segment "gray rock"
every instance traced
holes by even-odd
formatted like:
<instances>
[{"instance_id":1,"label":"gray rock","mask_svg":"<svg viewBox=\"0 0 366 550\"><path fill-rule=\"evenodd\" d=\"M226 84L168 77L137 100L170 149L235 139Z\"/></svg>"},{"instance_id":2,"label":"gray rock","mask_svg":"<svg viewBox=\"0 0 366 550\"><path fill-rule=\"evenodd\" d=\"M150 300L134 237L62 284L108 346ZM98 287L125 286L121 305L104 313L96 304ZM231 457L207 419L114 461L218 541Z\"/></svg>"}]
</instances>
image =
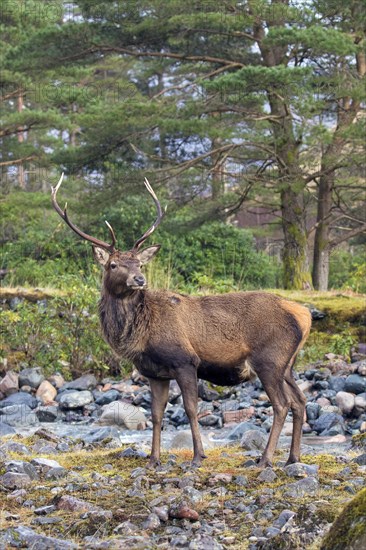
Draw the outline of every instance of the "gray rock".
<instances>
[{"instance_id":1,"label":"gray rock","mask_svg":"<svg viewBox=\"0 0 366 550\"><path fill-rule=\"evenodd\" d=\"M195 504L199 502L202 502L203 498L203 494L198 490L192 487L188 486L183 488L183 492L184 498L186 498L190 503Z\"/></svg>"},{"instance_id":2,"label":"gray rock","mask_svg":"<svg viewBox=\"0 0 366 550\"><path fill-rule=\"evenodd\" d=\"M55 511L56 511L56 506L52 505L45 505L34 510L35 515L46 515Z\"/></svg>"},{"instance_id":3,"label":"gray rock","mask_svg":"<svg viewBox=\"0 0 366 550\"><path fill-rule=\"evenodd\" d=\"M93 444L94 443L98 443L108 438L119 438L119 429L114 426L107 426L105 427L100 427L91 429L87 434L81 436L81 439L87 443Z\"/></svg>"},{"instance_id":4,"label":"gray rock","mask_svg":"<svg viewBox=\"0 0 366 550\"><path fill-rule=\"evenodd\" d=\"M318 419L314 422L313 426L313 430L319 434L326 435L336 435L340 433L344 433L344 428L345 426L343 418L341 415L334 413L325 413L320 415Z\"/></svg>"},{"instance_id":5,"label":"gray rock","mask_svg":"<svg viewBox=\"0 0 366 550\"><path fill-rule=\"evenodd\" d=\"M222 426L222 417L214 414L210 414L199 418L199 421L200 425L205 426L216 426L221 424Z\"/></svg>"},{"instance_id":6,"label":"gray rock","mask_svg":"<svg viewBox=\"0 0 366 550\"><path fill-rule=\"evenodd\" d=\"M95 403L102 406L108 404L117 400L121 397L121 393L115 389L111 389L105 392L100 392L100 395L95 399Z\"/></svg>"},{"instance_id":7,"label":"gray rock","mask_svg":"<svg viewBox=\"0 0 366 550\"><path fill-rule=\"evenodd\" d=\"M336 399L336 403L343 415L350 415L354 407L355 403L355 395L348 392L341 391L339 392L338 392L335 399Z\"/></svg>"},{"instance_id":8,"label":"gray rock","mask_svg":"<svg viewBox=\"0 0 366 550\"><path fill-rule=\"evenodd\" d=\"M234 483L239 486L242 487L248 485L248 478L245 476L241 475L234 477Z\"/></svg>"},{"instance_id":9,"label":"gray rock","mask_svg":"<svg viewBox=\"0 0 366 550\"><path fill-rule=\"evenodd\" d=\"M0 417L1 421L8 425L13 426L32 426L37 425L39 421L34 411L27 405L10 405L1 409L0 410Z\"/></svg>"},{"instance_id":10,"label":"gray rock","mask_svg":"<svg viewBox=\"0 0 366 550\"><path fill-rule=\"evenodd\" d=\"M35 550L75 550L79 547L75 543L38 534L31 528L23 526L19 526L15 527L12 527L6 530L2 537L7 547L16 548L31 548Z\"/></svg>"},{"instance_id":11,"label":"gray rock","mask_svg":"<svg viewBox=\"0 0 366 550\"><path fill-rule=\"evenodd\" d=\"M142 524L142 529L153 530L159 528L161 524L158 515L155 513L150 513L146 519Z\"/></svg>"},{"instance_id":12,"label":"gray rock","mask_svg":"<svg viewBox=\"0 0 366 550\"><path fill-rule=\"evenodd\" d=\"M353 362L353 367L357 369L358 374L359 374L362 376L366 376L366 360L365 358L363 359L355 362L351 361ZM366 349L366 345L364 343L364 345Z\"/></svg>"},{"instance_id":13,"label":"gray rock","mask_svg":"<svg viewBox=\"0 0 366 550\"><path fill-rule=\"evenodd\" d=\"M128 520L121 523L114 528L113 532L117 534L129 535L133 535L138 532L139 532L139 527L135 524Z\"/></svg>"},{"instance_id":14,"label":"gray rock","mask_svg":"<svg viewBox=\"0 0 366 550\"><path fill-rule=\"evenodd\" d=\"M252 450L264 450L267 442L267 436L261 432L257 430L249 430L243 434L240 444L240 446L249 451Z\"/></svg>"},{"instance_id":15,"label":"gray rock","mask_svg":"<svg viewBox=\"0 0 366 550\"><path fill-rule=\"evenodd\" d=\"M104 406L103 411L98 423L102 425L112 425L123 426L130 430L144 430L146 427L146 418L144 413L137 407L126 402L120 401L115 401Z\"/></svg>"},{"instance_id":16,"label":"gray rock","mask_svg":"<svg viewBox=\"0 0 366 550\"><path fill-rule=\"evenodd\" d=\"M170 421L177 425L187 424L189 421L184 409L182 406L176 406L173 411L170 415Z\"/></svg>"},{"instance_id":17,"label":"gray rock","mask_svg":"<svg viewBox=\"0 0 366 550\"><path fill-rule=\"evenodd\" d=\"M284 494L286 497L299 498L308 495L315 495L319 488L319 483L316 478L312 477L307 477L300 480L294 483L287 485L287 489L286 489Z\"/></svg>"},{"instance_id":18,"label":"gray rock","mask_svg":"<svg viewBox=\"0 0 366 550\"><path fill-rule=\"evenodd\" d=\"M354 462L361 466L366 466L366 453L364 453L356 457L351 461Z\"/></svg>"},{"instance_id":19,"label":"gray rock","mask_svg":"<svg viewBox=\"0 0 366 550\"><path fill-rule=\"evenodd\" d=\"M229 433L227 437L227 439L231 441L235 441L241 439L244 433L251 430L256 430L261 432L265 434L266 430L261 427L256 425L249 422L241 422L241 423L234 427Z\"/></svg>"},{"instance_id":20,"label":"gray rock","mask_svg":"<svg viewBox=\"0 0 366 550\"><path fill-rule=\"evenodd\" d=\"M346 379L345 388L344 388L346 392L355 393L353 394L358 394L366 392L366 377L358 374L351 374L353 375L349 375Z\"/></svg>"},{"instance_id":21,"label":"gray rock","mask_svg":"<svg viewBox=\"0 0 366 550\"><path fill-rule=\"evenodd\" d=\"M62 387L62 390L77 390L81 391L94 389L97 385L96 377L92 374L86 374L70 382L65 383Z\"/></svg>"},{"instance_id":22,"label":"gray rock","mask_svg":"<svg viewBox=\"0 0 366 550\"><path fill-rule=\"evenodd\" d=\"M265 468L259 475L257 479L259 481L269 483L273 482L278 476L276 474L272 468Z\"/></svg>"},{"instance_id":23,"label":"gray rock","mask_svg":"<svg viewBox=\"0 0 366 550\"><path fill-rule=\"evenodd\" d=\"M5 394L3 395L8 396L14 393L18 392L19 388L18 379L19 378L18 374L12 371L8 371L5 375L0 382L0 393Z\"/></svg>"},{"instance_id":24,"label":"gray rock","mask_svg":"<svg viewBox=\"0 0 366 550\"><path fill-rule=\"evenodd\" d=\"M285 472L290 477L301 478L309 476L318 477L319 465L309 465L299 462L297 463L290 464L284 468Z\"/></svg>"},{"instance_id":25,"label":"gray rock","mask_svg":"<svg viewBox=\"0 0 366 550\"><path fill-rule=\"evenodd\" d=\"M166 522L168 521L169 517L168 511L169 509L167 505L164 505L160 506L156 506L152 508L152 510L158 517L161 521Z\"/></svg>"},{"instance_id":26,"label":"gray rock","mask_svg":"<svg viewBox=\"0 0 366 550\"><path fill-rule=\"evenodd\" d=\"M47 472L44 479L48 479L53 480L62 478L67 476L68 475L68 471L67 469L60 466L61 467L58 467L50 468Z\"/></svg>"},{"instance_id":27,"label":"gray rock","mask_svg":"<svg viewBox=\"0 0 366 550\"><path fill-rule=\"evenodd\" d=\"M272 538L276 536L280 533L280 529L275 527L270 527L265 530L265 536L268 538Z\"/></svg>"},{"instance_id":28,"label":"gray rock","mask_svg":"<svg viewBox=\"0 0 366 550\"><path fill-rule=\"evenodd\" d=\"M224 550L224 546L217 541L214 537L204 534L200 534L191 539L189 543L188 550ZM175 544L176 547L180 545ZM176 539L179 537L175 537Z\"/></svg>"},{"instance_id":29,"label":"gray rock","mask_svg":"<svg viewBox=\"0 0 366 550\"><path fill-rule=\"evenodd\" d=\"M328 381L329 385L329 389L333 390L337 392L344 391L346 383L346 377L342 376L330 376L329 380Z\"/></svg>"},{"instance_id":30,"label":"gray rock","mask_svg":"<svg viewBox=\"0 0 366 550\"><path fill-rule=\"evenodd\" d=\"M355 396L355 402L354 411L353 411L355 416L359 416L364 413L366 412L366 394L365 392L359 394Z\"/></svg>"},{"instance_id":31,"label":"gray rock","mask_svg":"<svg viewBox=\"0 0 366 550\"><path fill-rule=\"evenodd\" d=\"M307 421L311 423L312 422L313 422L319 417L320 409L321 408L319 404L314 402L311 402L307 403L306 408Z\"/></svg>"},{"instance_id":32,"label":"gray rock","mask_svg":"<svg viewBox=\"0 0 366 550\"><path fill-rule=\"evenodd\" d=\"M296 516L296 513L290 510L287 510L287 509L282 511L277 519L273 522L273 526L278 528L281 529Z\"/></svg>"},{"instance_id":33,"label":"gray rock","mask_svg":"<svg viewBox=\"0 0 366 550\"><path fill-rule=\"evenodd\" d=\"M58 403L62 409L75 409L80 408L94 401L92 393L88 390L80 390L82 391L75 390L66 391L61 393L57 398Z\"/></svg>"},{"instance_id":34,"label":"gray rock","mask_svg":"<svg viewBox=\"0 0 366 550\"><path fill-rule=\"evenodd\" d=\"M174 404L178 399L181 395L181 390L176 380L172 380L170 383L169 390L169 403L170 403Z\"/></svg>"},{"instance_id":35,"label":"gray rock","mask_svg":"<svg viewBox=\"0 0 366 550\"><path fill-rule=\"evenodd\" d=\"M1 449L5 451L6 452L13 452L19 454L30 455L31 451L24 445L20 443L15 441L10 440L8 441L7 441L1 445Z\"/></svg>"},{"instance_id":36,"label":"gray rock","mask_svg":"<svg viewBox=\"0 0 366 550\"><path fill-rule=\"evenodd\" d=\"M198 396L205 401L214 401L218 399L219 397L219 393L215 390L213 390L208 387L206 382L202 380L199 380L198 385Z\"/></svg>"},{"instance_id":37,"label":"gray rock","mask_svg":"<svg viewBox=\"0 0 366 550\"><path fill-rule=\"evenodd\" d=\"M142 450L133 448L132 447L128 447L120 453L119 453L118 457L125 458L146 458L147 454Z\"/></svg>"},{"instance_id":38,"label":"gray rock","mask_svg":"<svg viewBox=\"0 0 366 550\"><path fill-rule=\"evenodd\" d=\"M177 433L172 440L169 446L169 449L188 449L192 450L193 448L192 436L190 430L182 430ZM212 442L203 434L201 434L202 442L205 449L212 448L213 446Z\"/></svg>"},{"instance_id":39,"label":"gray rock","mask_svg":"<svg viewBox=\"0 0 366 550\"><path fill-rule=\"evenodd\" d=\"M10 406L17 405L23 405L27 406L31 409L37 408L37 400L33 396L28 393L20 391L11 395L0 401L0 409Z\"/></svg>"},{"instance_id":40,"label":"gray rock","mask_svg":"<svg viewBox=\"0 0 366 550\"><path fill-rule=\"evenodd\" d=\"M36 468L29 462L16 460L15 460L5 462L5 468L6 472L15 472L25 474L33 480L38 480L39 478Z\"/></svg>"},{"instance_id":41,"label":"gray rock","mask_svg":"<svg viewBox=\"0 0 366 550\"><path fill-rule=\"evenodd\" d=\"M46 473L53 468L62 468L62 466L56 461L51 459L41 458L35 458L31 460L31 464L33 464L36 469L42 473Z\"/></svg>"},{"instance_id":42,"label":"gray rock","mask_svg":"<svg viewBox=\"0 0 366 550\"><path fill-rule=\"evenodd\" d=\"M0 484L6 488L14 490L15 489L21 489L27 487L32 483L32 479L28 475L24 473L12 472L6 472L4 475L0 476Z\"/></svg>"},{"instance_id":43,"label":"gray rock","mask_svg":"<svg viewBox=\"0 0 366 550\"><path fill-rule=\"evenodd\" d=\"M3 421L2 417L0 415L0 437L8 435L11 435L16 434L16 430L11 426L4 422Z\"/></svg>"},{"instance_id":44,"label":"gray rock","mask_svg":"<svg viewBox=\"0 0 366 550\"><path fill-rule=\"evenodd\" d=\"M22 370L19 374L19 387L25 386L29 386L32 388L37 389L41 383L45 378L40 367L32 367L34 368L29 368Z\"/></svg>"},{"instance_id":45,"label":"gray rock","mask_svg":"<svg viewBox=\"0 0 366 550\"><path fill-rule=\"evenodd\" d=\"M51 406L41 406L35 411L38 419L41 422L53 422L57 421L58 417L60 416L60 412L58 407L53 405Z\"/></svg>"}]
</instances>

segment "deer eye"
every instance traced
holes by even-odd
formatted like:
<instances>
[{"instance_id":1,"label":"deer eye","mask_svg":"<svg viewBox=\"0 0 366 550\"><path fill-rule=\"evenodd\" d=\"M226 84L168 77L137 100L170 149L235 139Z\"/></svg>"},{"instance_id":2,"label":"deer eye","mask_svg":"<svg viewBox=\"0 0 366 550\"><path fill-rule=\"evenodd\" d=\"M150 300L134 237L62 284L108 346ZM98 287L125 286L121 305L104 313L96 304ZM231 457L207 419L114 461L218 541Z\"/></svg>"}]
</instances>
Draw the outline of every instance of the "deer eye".
<instances>
[{"instance_id":1,"label":"deer eye","mask_svg":"<svg viewBox=\"0 0 366 550\"><path fill-rule=\"evenodd\" d=\"M110 265L111 269L115 269L117 266L118 265L114 262L110 262L112 263Z\"/></svg>"}]
</instances>

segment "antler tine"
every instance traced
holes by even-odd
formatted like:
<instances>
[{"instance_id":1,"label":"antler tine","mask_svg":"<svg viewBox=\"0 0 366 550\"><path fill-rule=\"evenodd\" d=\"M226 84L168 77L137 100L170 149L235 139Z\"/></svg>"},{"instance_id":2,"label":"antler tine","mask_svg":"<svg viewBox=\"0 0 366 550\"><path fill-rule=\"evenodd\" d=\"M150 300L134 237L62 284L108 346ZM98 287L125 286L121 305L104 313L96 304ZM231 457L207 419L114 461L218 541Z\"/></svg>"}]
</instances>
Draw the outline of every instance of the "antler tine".
<instances>
[{"instance_id":1,"label":"antler tine","mask_svg":"<svg viewBox=\"0 0 366 550\"><path fill-rule=\"evenodd\" d=\"M163 217L166 210L162 210L160 203L156 195L147 178L145 176L144 183L146 188L153 198L157 211L157 218L151 226L135 243L133 249L138 250L145 240L153 233L160 223Z\"/></svg>"},{"instance_id":2,"label":"antler tine","mask_svg":"<svg viewBox=\"0 0 366 550\"><path fill-rule=\"evenodd\" d=\"M114 248L117 241L114 231L112 227L109 223L109 222L105 220L105 222L110 232L112 240L112 245L110 245Z\"/></svg>"},{"instance_id":3,"label":"antler tine","mask_svg":"<svg viewBox=\"0 0 366 550\"><path fill-rule=\"evenodd\" d=\"M51 188L52 204L56 211L69 227L79 236L95 245L100 247L106 250L112 254L115 250L116 238L113 230L111 226L107 224L111 234L113 243L109 244L105 242L95 238L85 233L81 230L69 220L67 212L67 203L66 203L63 211L57 203L57 193L63 181L64 174L63 172L56 186Z\"/></svg>"}]
</instances>

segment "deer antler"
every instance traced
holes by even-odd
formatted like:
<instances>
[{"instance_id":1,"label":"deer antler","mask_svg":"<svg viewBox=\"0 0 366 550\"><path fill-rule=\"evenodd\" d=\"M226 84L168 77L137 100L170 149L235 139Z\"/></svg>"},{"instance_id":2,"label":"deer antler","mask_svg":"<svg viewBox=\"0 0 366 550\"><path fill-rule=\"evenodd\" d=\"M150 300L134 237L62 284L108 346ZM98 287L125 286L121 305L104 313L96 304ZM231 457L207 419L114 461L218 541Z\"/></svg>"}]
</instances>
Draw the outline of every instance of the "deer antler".
<instances>
[{"instance_id":1,"label":"deer antler","mask_svg":"<svg viewBox=\"0 0 366 550\"><path fill-rule=\"evenodd\" d=\"M153 198L157 211L157 217L155 221L151 226L135 243L133 247L134 250L138 250L147 238L153 233L160 223L165 213L166 209L162 210L160 203L156 195L147 178L146 177L144 181L146 188Z\"/></svg>"},{"instance_id":2,"label":"deer antler","mask_svg":"<svg viewBox=\"0 0 366 550\"><path fill-rule=\"evenodd\" d=\"M116 238L113 229L107 221L106 223L111 235L112 241L112 245L105 242L95 238L87 234L82 231L69 220L67 212L67 203L66 203L63 211L57 203L56 196L58 191L63 181L64 174L63 172L55 188L51 186L52 194L52 204L56 211L60 216L73 231L79 236L95 245L100 247L111 253L115 252L116 250L115 246L116 242Z\"/></svg>"}]
</instances>

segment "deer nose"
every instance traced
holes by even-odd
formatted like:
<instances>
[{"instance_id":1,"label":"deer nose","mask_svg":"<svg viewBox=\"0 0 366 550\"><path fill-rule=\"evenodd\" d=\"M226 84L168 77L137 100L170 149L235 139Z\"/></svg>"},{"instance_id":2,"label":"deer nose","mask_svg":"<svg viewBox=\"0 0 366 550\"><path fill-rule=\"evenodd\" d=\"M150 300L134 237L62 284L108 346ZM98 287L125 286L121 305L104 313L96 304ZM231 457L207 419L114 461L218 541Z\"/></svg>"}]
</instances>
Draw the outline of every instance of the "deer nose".
<instances>
[{"instance_id":1,"label":"deer nose","mask_svg":"<svg viewBox=\"0 0 366 550\"><path fill-rule=\"evenodd\" d=\"M134 280L138 286L144 286L145 282L145 278L141 275L139 275L134 277Z\"/></svg>"}]
</instances>

